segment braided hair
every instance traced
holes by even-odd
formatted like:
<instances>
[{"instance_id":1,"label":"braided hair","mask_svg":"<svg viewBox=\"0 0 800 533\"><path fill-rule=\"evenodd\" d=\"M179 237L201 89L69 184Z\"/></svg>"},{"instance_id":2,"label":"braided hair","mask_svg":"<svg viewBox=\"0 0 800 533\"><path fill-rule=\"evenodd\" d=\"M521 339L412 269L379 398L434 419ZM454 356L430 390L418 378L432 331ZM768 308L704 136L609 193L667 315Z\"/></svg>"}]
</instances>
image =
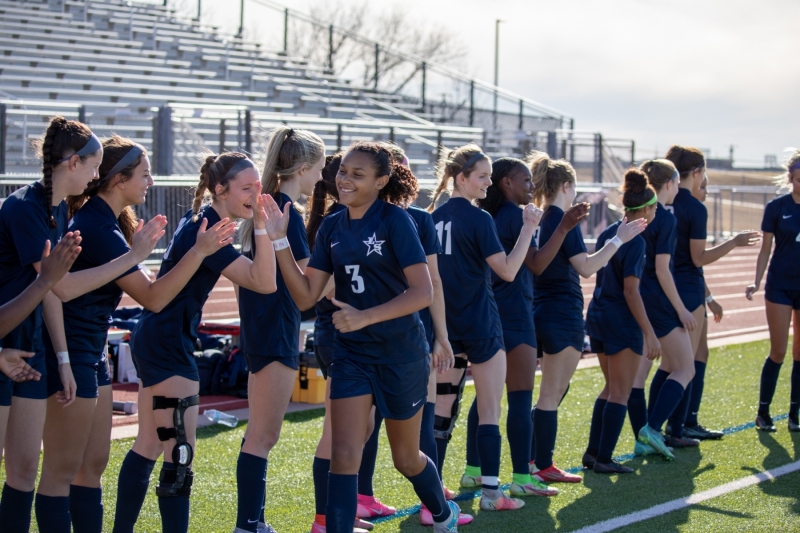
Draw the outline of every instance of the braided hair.
<instances>
[{"instance_id":1,"label":"braided hair","mask_svg":"<svg viewBox=\"0 0 800 533\"><path fill-rule=\"evenodd\" d=\"M192 204L193 222L197 221L199 217L199 212L203 204L216 196L216 186L221 185L227 191L230 180L235 176L226 177L229 170L240 161L248 158L245 154L238 152L227 152L220 155L211 154L206 157L200 170L200 179L196 187Z\"/></svg>"},{"instance_id":2,"label":"braided hair","mask_svg":"<svg viewBox=\"0 0 800 533\"><path fill-rule=\"evenodd\" d=\"M508 177L516 169L520 167L527 168L525 161L515 158L507 157L503 157L492 162L491 184L487 191L486 198L477 200L478 206L493 215L497 213L500 207L505 200L505 196L498 186L503 178Z\"/></svg>"},{"instance_id":3,"label":"braided hair","mask_svg":"<svg viewBox=\"0 0 800 533\"><path fill-rule=\"evenodd\" d=\"M308 218L306 226L306 234L309 245L309 249L313 249L317 233L323 219L332 212L332 210L338 201L338 191L335 181L344 153L340 152L326 157L326 164L322 171L322 180L316 182L312 196L309 197L307 205Z\"/></svg>"},{"instance_id":4,"label":"braided hair","mask_svg":"<svg viewBox=\"0 0 800 533\"><path fill-rule=\"evenodd\" d=\"M45 193L46 208L49 218L49 226L54 229L58 226L52 212L53 195L52 186L52 175L53 169L64 157L76 153L84 147L92 136L91 130L83 123L76 121L67 121L63 116L55 116L50 122L41 143L42 170ZM80 157L82 161L95 154L88 154Z\"/></svg>"}]
</instances>

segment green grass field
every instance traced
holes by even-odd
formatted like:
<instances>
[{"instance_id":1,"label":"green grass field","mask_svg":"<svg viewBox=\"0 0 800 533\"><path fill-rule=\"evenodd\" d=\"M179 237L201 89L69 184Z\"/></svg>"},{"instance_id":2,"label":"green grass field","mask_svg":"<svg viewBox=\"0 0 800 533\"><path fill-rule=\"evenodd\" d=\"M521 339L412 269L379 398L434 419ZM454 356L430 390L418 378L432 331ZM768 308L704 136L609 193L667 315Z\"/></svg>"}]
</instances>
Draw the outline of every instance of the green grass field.
<instances>
[{"instance_id":1,"label":"green grass field","mask_svg":"<svg viewBox=\"0 0 800 533\"><path fill-rule=\"evenodd\" d=\"M525 509L512 513L478 513L476 499L460 502L463 511L478 515L472 525L461 528L465 531L569 531L703 491L758 472L800 460L800 434L790 434L783 419L776 434L764 434L748 428L728 435L721 441L703 443L700 448L676 451L676 461L670 463L658 458L636 459L626 462L637 471L631 475L612 477L586 473L582 484L560 486L562 493L554 498L528 498ZM621 529L626 532L643 531L800 531L800 472L795 472ZM322 425L322 410L287 415L281 440L271 454L268 475L267 518L280 533L308 532L313 516L312 457ZM235 464L244 425L232 430L221 426L200 430L190 531L221 532L233 530L236 508ZM752 422L758 391L758 379L768 344L762 342L712 350L700 422L712 428L729 428ZM554 458L562 468L578 466L587 441L591 408L603 381L598 367L577 372L560 410L559 435ZM387 441L383 435L375 479L376 496L401 510L417 504L409 483L392 468ZM116 478L121 461L131 445L131 440L114 441L110 464L105 477L106 527L110 532L116 495ZM444 481L455 490L464 465L465 415L461 419L449 450ZM154 532L160 529L157 501L151 489L140 517L138 531ZM417 514L376 524L376 532L404 532L431 531L418 525ZM783 367L773 410L775 414L785 413L788 407L790 362ZM633 435L627 422L616 452L619 456L633 451ZM508 483L511 475L507 444L504 440L501 479ZM464 400L465 407L471 403L475 391L468 387Z\"/></svg>"}]
</instances>

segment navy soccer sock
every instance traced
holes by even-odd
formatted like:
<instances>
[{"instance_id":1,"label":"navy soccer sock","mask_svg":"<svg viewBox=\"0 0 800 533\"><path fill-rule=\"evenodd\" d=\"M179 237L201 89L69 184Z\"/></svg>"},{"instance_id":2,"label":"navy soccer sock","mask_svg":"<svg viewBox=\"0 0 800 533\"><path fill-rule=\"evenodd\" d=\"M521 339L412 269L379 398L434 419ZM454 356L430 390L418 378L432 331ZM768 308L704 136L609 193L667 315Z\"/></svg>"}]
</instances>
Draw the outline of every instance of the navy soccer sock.
<instances>
[{"instance_id":1,"label":"navy soccer sock","mask_svg":"<svg viewBox=\"0 0 800 533\"><path fill-rule=\"evenodd\" d=\"M375 422L373 432L364 446L363 450L361 463L358 474L358 495L373 496L373 479L376 463L378 451L378 445L380 430L383 419L376 409L375 416Z\"/></svg>"},{"instance_id":2,"label":"navy soccer sock","mask_svg":"<svg viewBox=\"0 0 800 533\"><path fill-rule=\"evenodd\" d=\"M150 478L156 461L148 459L131 450L127 454L123 462L118 479L117 494L113 533L133 533L135 524L137 520L147 492Z\"/></svg>"},{"instance_id":3,"label":"navy soccer sock","mask_svg":"<svg viewBox=\"0 0 800 533\"><path fill-rule=\"evenodd\" d=\"M627 406L620 404L607 402L604 407L602 417L602 430L599 441L597 461L601 463L607 463L611 462L614 450L623 427L627 411Z\"/></svg>"},{"instance_id":4,"label":"navy soccer sock","mask_svg":"<svg viewBox=\"0 0 800 533\"><path fill-rule=\"evenodd\" d=\"M313 477L315 500L315 514L320 515L325 515L327 502L328 479L330 468L331 459L323 459L315 456L313 462Z\"/></svg>"},{"instance_id":5,"label":"navy soccer sock","mask_svg":"<svg viewBox=\"0 0 800 533\"><path fill-rule=\"evenodd\" d=\"M512 462L512 471L516 474L529 474L530 451L529 446L533 431L533 426L529 416L532 402L532 391L523 391L507 392L508 406L507 421L506 428Z\"/></svg>"},{"instance_id":6,"label":"navy soccer sock","mask_svg":"<svg viewBox=\"0 0 800 533\"><path fill-rule=\"evenodd\" d=\"M425 467L421 473L407 478L412 484L414 489L421 502L431 513L435 522L443 522L449 515L450 511L446 502L441 482L438 477L435 465L430 458L426 458L427 462Z\"/></svg>"},{"instance_id":7,"label":"navy soccer sock","mask_svg":"<svg viewBox=\"0 0 800 533\"><path fill-rule=\"evenodd\" d=\"M435 438L435 440L437 451L436 458L437 470L439 473L440 479L442 478L443 470L443 464L445 460L447 449L448 443L448 439L439 438Z\"/></svg>"},{"instance_id":8,"label":"navy soccer sock","mask_svg":"<svg viewBox=\"0 0 800 533\"><path fill-rule=\"evenodd\" d=\"M774 362L771 358L767 357L764 363L762 370L760 385L759 405L758 414L769 414L770 410L770 405L772 401L775 391L780 371L782 364Z\"/></svg>"},{"instance_id":9,"label":"navy soccer sock","mask_svg":"<svg viewBox=\"0 0 800 533\"><path fill-rule=\"evenodd\" d=\"M649 419L656 404L657 399L661 389L669 376L669 373L659 368L656 372L651 382L647 407L648 407L647 414Z\"/></svg>"},{"instance_id":10,"label":"navy soccer sock","mask_svg":"<svg viewBox=\"0 0 800 533\"><path fill-rule=\"evenodd\" d=\"M20 491L11 487L5 482L2 492L2 499L0 499L0 524L2 524L2 531L12 533L27 533L30 528L31 513L34 497L34 491Z\"/></svg>"},{"instance_id":11,"label":"navy soccer sock","mask_svg":"<svg viewBox=\"0 0 800 533\"><path fill-rule=\"evenodd\" d=\"M601 434L603 430L603 412L607 402L605 399L597 398L594 405L591 421L588 447L587 445L586 453L595 457L596 458L599 451Z\"/></svg>"},{"instance_id":12,"label":"navy soccer sock","mask_svg":"<svg viewBox=\"0 0 800 533\"><path fill-rule=\"evenodd\" d=\"M674 380L669 379L665 382L660 391L658 397L652 410L652 414L648 418L648 424L653 430L661 431L663 424L676 408L681 401L684 394L684 388L681 384Z\"/></svg>"},{"instance_id":13,"label":"navy soccer sock","mask_svg":"<svg viewBox=\"0 0 800 533\"><path fill-rule=\"evenodd\" d=\"M328 479L328 494L326 512L326 532L331 533L351 533L356 516L357 504L358 475L345 475L330 473Z\"/></svg>"},{"instance_id":14,"label":"navy soccer sock","mask_svg":"<svg viewBox=\"0 0 800 533\"><path fill-rule=\"evenodd\" d=\"M266 485L267 459L243 452L238 455L236 474L238 499L236 527L242 530L256 532L265 497Z\"/></svg>"},{"instance_id":15,"label":"navy soccer sock","mask_svg":"<svg viewBox=\"0 0 800 533\"><path fill-rule=\"evenodd\" d=\"M534 431L536 435L536 447L535 462L536 466L539 470L543 470L552 466L553 462L552 460L557 432L557 418L558 410L548 411L536 408L534 418Z\"/></svg>"},{"instance_id":16,"label":"navy soccer sock","mask_svg":"<svg viewBox=\"0 0 800 533\"><path fill-rule=\"evenodd\" d=\"M693 390L693 382L689 382L685 390L681 401L673 412L673 413L669 418L671 429L671 436L677 438L681 438L683 434L684 425L687 418Z\"/></svg>"},{"instance_id":17,"label":"navy soccer sock","mask_svg":"<svg viewBox=\"0 0 800 533\"><path fill-rule=\"evenodd\" d=\"M479 418L477 402L477 396L473 402L468 413L467 424L466 453L466 464L470 467L480 467L481 463L478 448L477 435L479 424Z\"/></svg>"},{"instance_id":18,"label":"navy soccer sock","mask_svg":"<svg viewBox=\"0 0 800 533\"><path fill-rule=\"evenodd\" d=\"M690 427L694 427L698 425L698 414L702 399L703 394L706 368L707 364L700 361L694 361L695 371L695 375L692 382L692 387L691 400L689 406L689 411L686 419L685 426Z\"/></svg>"},{"instance_id":19,"label":"navy soccer sock","mask_svg":"<svg viewBox=\"0 0 800 533\"><path fill-rule=\"evenodd\" d=\"M647 424L647 409L644 389L638 388L632 388L628 401L628 412L632 428L634 435L634 439L636 439L641 428Z\"/></svg>"},{"instance_id":20,"label":"navy soccer sock","mask_svg":"<svg viewBox=\"0 0 800 533\"><path fill-rule=\"evenodd\" d=\"M478 426L477 433L478 452L480 457L482 488L494 490L498 489L498 481L501 453L501 438L498 425L493 425L483 424Z\"/></svg>"},{"instance_id":21,"label":"navy soccer sock","mask_svg":"<svg viewBox=\"0 0 800 533\"><path fill-rule=\"evenodd\" d=\"M188 496L175 496L158 497L158 502L161 518L163 533L187 533L190 513L190 500ZM173 463L164 462L162 465L162 472L177 471L177 466ZM171 483L164 483L159 486L171 486Z\"/></svg>"},{"instance_id":22,"label":"navy soccer sock","mask_svg":"<svg viewBox=\"0 0 800 533\"><path fill-rule=\"evenodd\" d=\"M74 533L101 533L102 529L103 515L102 488L96 488L74 485L70 485L69 507Z\"/></svg>"},{"instance_id":23,"label":"navy soccer sock","mask_svg":"<svg viewBox=\"0 0 800 533\"><path fill-rule=\"evenodd\" d=\"M70 533L71 529L71 519L69 509L69 496L55 497L47 496L37 493L35 497L35 512L39 531L49 533Z\"/></svg>"},{"instance_id":24,"label":"navy soccer sock","mask_svg":"<svg viewBox=\"0 0 800 533\"><path fill-rule=\"evenodd\" d=\"M424 406L422 415L420 435L420 450L433 461L435 466L437 463L437 448L434 436L435 408L435 403L431 402L427 402Z\"/></svg>"},{"instance_id":25,"label":"navy soccer sock","mask_svg":"<svg viewBox=\"0 0 800 533\"><path fill-rule=\"evenodd\" d=\"M791 377L790 404L789 415L795 423L797 422L798 416L798 412L800 409L800 361L793 361Z\"/></svg>"},{"instance_id":26,"label":"navy soccer sock","mask_svg":"<svg viewBox=\"0 0 800 533\"><path fill-rule=\"evenodd\" d=\"M536 434L534 422L534 418L536 409L535 405L531 410L530 414L531 426L533 430L531 435L530 458L530 463L534 462L536 455Z\"/></svg>"}]
</instances>

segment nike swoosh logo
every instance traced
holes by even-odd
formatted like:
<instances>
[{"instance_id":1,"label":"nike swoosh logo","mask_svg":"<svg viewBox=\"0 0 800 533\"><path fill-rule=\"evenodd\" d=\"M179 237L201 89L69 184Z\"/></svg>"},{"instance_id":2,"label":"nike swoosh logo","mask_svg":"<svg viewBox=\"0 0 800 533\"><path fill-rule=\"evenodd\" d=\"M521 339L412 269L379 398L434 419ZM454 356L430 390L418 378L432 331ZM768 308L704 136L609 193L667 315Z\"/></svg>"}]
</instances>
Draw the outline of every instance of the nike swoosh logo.
<instances>
[{"instance_id":1,"label":"nike swoosh logo","mask_svg":"<svg viewBox=\"0 0 800 533\"><path fill-rule=\"evenodd\" d=\"M331 246L330 247L332 248L340 243L338 242L334 242L336 243L331 243Z\"/></svg>"},{"instance_id":2,"label":"nike swoosh logo","mask_svg":"<svg viewBox=\"0 0 800 533\"><path fill-rule=\"evenodd\" d=\"M421 399L416 402L412 404L412 407L414 407L419 404L422 400Z\"/></svg>"},{"instance_id":3,"label":"nike swoosh logo","mask_svg":"<svg viewBox=\"0 0 800 533\"><path fill-rule=\"evenodd\" d=\"M258 521L258 519L254 520L247 519L248 523L253 524L257 523Z\"/></svg>"},{"instance_id":4,"label":"nike swoosh logo","mask_svg":"<svg viewBox=\"0 0 800 533\"><path fill-rule=\"evenodd\" d=\"M792 217L792 215L785 215L784 214L783 219L787 219Z\"/></svg>"}]
</instances>

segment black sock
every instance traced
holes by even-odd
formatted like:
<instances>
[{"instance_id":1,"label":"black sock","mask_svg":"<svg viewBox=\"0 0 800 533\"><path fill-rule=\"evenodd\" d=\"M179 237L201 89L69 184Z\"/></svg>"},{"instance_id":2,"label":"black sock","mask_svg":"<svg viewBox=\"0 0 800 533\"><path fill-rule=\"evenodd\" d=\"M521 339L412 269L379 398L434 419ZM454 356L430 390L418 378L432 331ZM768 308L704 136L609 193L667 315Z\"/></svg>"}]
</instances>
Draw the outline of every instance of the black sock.
<instances>
[{"instance_id":1,"label":"black sock","mask_svg":"<svg viewBox=\"0 0 800 533\"><path fill-rule=\"evenodd\" d=\"M656 372L651 382L648 400L648 409L647 414L649 419L655 406L661 388L669 376L669 373L659 368Z\"/></svg>"},{"instance_id":2,"label":"black sock","mask_svg":"<svg viewBox=\"0 0 800 533\"><path fill-rule=\"evenodd\" d=\"M70 533L71 529L71 519L69 509L69 496L55 497L47 496L37 493L35 497L35 512L39 531L50 533Z\"/></svg>"},{"instance_id":3,"label":"black sock","mask_svg":"<svg viewBox=\"0 0 800 533\"><path fill-rule=\"evenodd\" d=\"M533 429L531 436L530 458L530 462L534 462L536 455L536 432L534 422L534 418L536 409L535 404L530 413L531 426Z\"/></svg>"},{"instance_id":4,"label":"black sock","mask_svg":"<svg viewBox=\"0 0 800 533\"><path fill-rule=\"evenodd\" d=\"M238 456L236 473L237 485L237 514L236 527L242 530L256 532L265 496L266 486L267 459L256 456L242 451Z\"/></svg>"},{"instance_id":5,"label":"black sock","mask_svg":"<svg viewBox=\"0 0 800 533\"><path fill-rule=\"evenodd\" d=\"M420 451L430 458L436 467L437 461L437 448L434 436L435 408L435 403L428 402L424 405L421 423L420 438Z\"/></svg>"},{"instance_id":6,"label":"black sock","mask_svg":"<svg viewBox=\"0 0 800 533\"><path fill-rule=\"evenodd\" d=\"M157 497L161 518L163 533L187 533L188 529L190 510L190 500L188 496L175 496ZM162 472L177 471L177 466L173 463L169 463L165 461L162 465ZM171 483L165 482L159 486L171 486Z\"/></svg>"},{"instance_id":7,"label":"black sock","mask_svg":"<svg viewBox=\"0 0 800 533\"><path fill-rule=\"evenodd\" d=\"M625 420L627 409L626 405L608 402L604 407L602 421L602 431L599 442L597 461L601 463L607 463L611 462L613 454L615 448Z\"/></svg>"},{"instance_id":8,"label":"black sock","mask_svg":"<svg viewBox=\"0 0 800 533\"><path fill-rule=\"evenodd\" d=\"M686 419L685 426L690 427L694 427L698 425L698 414L702 399L703 394L706 368L707 364L700 361L694 361L695 371L695 375L692 381L692 389L691 400L689 406L689 410Z\"/></svg>"},{"instance_id":9,"label":"black sock","mask_svg":"<svg viewBox=\"0 0 800 533\"><path fill-rule=\"evenodd\" d=\"M640 388L632 388L627 405L629 418L634 435L634 439L636 439L640 430L647 424L647 408L644 389Z\"/></svg>"},{"instance_id":10,"label":"black sock","mask_svg":"<svg viewBox=\"0 0 800 533\"><path fill-rule=\"evenodd\" d=\"M793 361L791 377L790 404L789 415L795 423L798 419L798 412L800 409L800 361Z\"/></svg>"},{"instance_id":11,"label":"black sock","mask_svg":"<svg viewBox=\"0 0 800 533\"><path fill-rule=\"evenodd\" d=\"M477 396L471 405L468 413L467 422L466 449L466 462L467 466L480 467L480 458L478 450L477 435L479 424L479 418L477 402Z\"/></svg>"},{"instance_id":12,"label":"black sock","mask_svg":"<svg viewBox=\"0 0 800 533\"><path fill-rule=\"evenodd\" d=\"M683 398L684 392L684 387L675 380L669 379L662 386L652 410L652 414L648 418L648 425L653 429L660 432L664 423L676 408Z\"/></svg>"},{"instance_id":13,"label":"black sock","mask_svg":"<svg viewBox=\"0 0 800 533\"><path fill-rule=\"evenodd\" d=\"M326 510L326 525L327 531L336 532L352 532L357 510L357 499L358 475L345 475L330 473L328 483L328 499Z\"/></svg>"},{"instance_id":14,"label":"black sock","mask_svg":"<svg viewBox=\"0 0 800 533\"><path fill-rule=\"evenodd\" d=\"M358 495L373 496L373 480L378 451L378 444L381 424L383 419L376 409L375 416L375 421L373 433L372 433L364 446L363 450L361 463L358 474Z\"/></svg>"},{"instance_id":15,"label":"black sock","mask_svg":"<svg viewBox=\"0 0 800 533\"><path fill-rule=\"evenodd\" d=\"M552 460L557 432L557 420L558 410L548 411L536 408L534 418L534 431L536 435L536 447L535 462L536 466L539 470L543 470L552 466L553 462Z\"/></svg>"},{"instance_id":16,"label":"black sock","mask_svg":"<svg viewBox=\"0 0 800 533\"><path fill-rule=\"evenodd\" d=\"M529 474L530 449L529 445L533 431L533 426L529 416L532 402L532 391L524 391L507 392L508 406L507 421L506 428L512 462L512 471L516 474Z\"/></svg>"},{"instance_id":17,"label":"black sock","mask_svg":"<svg viewBox=\"0 0 800 533\"><path fill-rule=\"evenodd\" d=\"M406 478L412 483L415 492L420 499L421 503L430 511L435 522L442 522L449 516L450 512L449 508L446 502L441 482L439 480L435 465L428 457L427 463L422 472L414 476Z\"/></svg>"},{"instance_id":18,"label":"black sock","mask_svg":"<svg viewBox=\"0 0 800 533\"><path fill-rule=\"evenodd\" d=\"M603 429L603 413L608 400L597 398L594 404L591 420L589 439L586 453L595 457L596 459L600 445L600 440Z\"/></svg>"},{"instance_id":19,"label":"black sock","mask_svg":"<svg viewBox=\"0 0 800 533\"><path fill-rule=\"evenodd\" d=\"M313 477L315 500L315 514L320 515L325 515L327 503L328 479L330 468L331 459L323 459L315 456L313 462Z\"/></svg>"},{"instance_id":20,"label":"black sock","mask_svg":"<svg viewBox=\"0 0 800 533\"><path fill-rule=\"evenodd\" d=\"M499 485L491 479L496 480L499 475L500 462L501 456L501 438L498 425L482 424L478 426L477 433L478 452L480 457L482 484L482 488L493 489L497 489Z\"/></svg>"},{"instance_id":21,"label":"black sock","mask_svg":"<svg viewBox=\"0 0 800 533\"><path fill-rule=\"evenodd\" d=\"M681 401L675 409L669 419L671 430L671 436L677 438L681 438L683 435L684 424L687 417L692 396L693 382L689 382L685 390Z\"/></svg>"},{"instance_id":22,"label":"black sock","mask_svg":"<svg viewBox=\"0 0 800 533\"><path fill-rule=\"evenodd\" d=\"M760 386L759 404L758 413L768 415L770 411L770 405L773 398L782 364L774 362L771 358L767 357L764 363L762 370Z\"/></svg>"},{"instance_id":23,"label":"black sock","mask_svg":"<svg viewBox=\"0 0 800 533\"><path fill-rule=\"evenodd\" d=\"M436 445L437 449L436 460L437 458L437 469L441 480L443 473L443 464L445 460L447 449L448 444L449 440L442 438L435 438Z\"/></svg>"},{"instance_id":24,"label":"black sock","mask_svg":"<svg viewBox=\"0 0 800 533\"><path fill-rule=\"evenodd\" d=\"M148 459L131 450L127 454L122 464L118 479L117 494L113 533L133 533L135 524L137 520L147 492L150 478L156 461Z\"/></svg>"},{"instance_id":25,"label":"black sock","mask_svg":"<svg viewBox=\"0 0 800 533\"><path fill-rule=\"evenodd\" d=\"M74 485L70 485L70 494L69 498L70 512L74 533L101 533L103 524L103 513L102 488L96 488Z\"/></svg>"},{"instance_id":26,"label":"black sock","mask_svg":"<svg viewBox=\"0 0 800 533\"><path fill-rule=\"evenodd\" d=\"M2 497L0 500L0 521L3 533L29 533L31 513L34 497L34 491L20 491L11 487L5 482L2 492Z\"/></svg>"}]
</instances>

